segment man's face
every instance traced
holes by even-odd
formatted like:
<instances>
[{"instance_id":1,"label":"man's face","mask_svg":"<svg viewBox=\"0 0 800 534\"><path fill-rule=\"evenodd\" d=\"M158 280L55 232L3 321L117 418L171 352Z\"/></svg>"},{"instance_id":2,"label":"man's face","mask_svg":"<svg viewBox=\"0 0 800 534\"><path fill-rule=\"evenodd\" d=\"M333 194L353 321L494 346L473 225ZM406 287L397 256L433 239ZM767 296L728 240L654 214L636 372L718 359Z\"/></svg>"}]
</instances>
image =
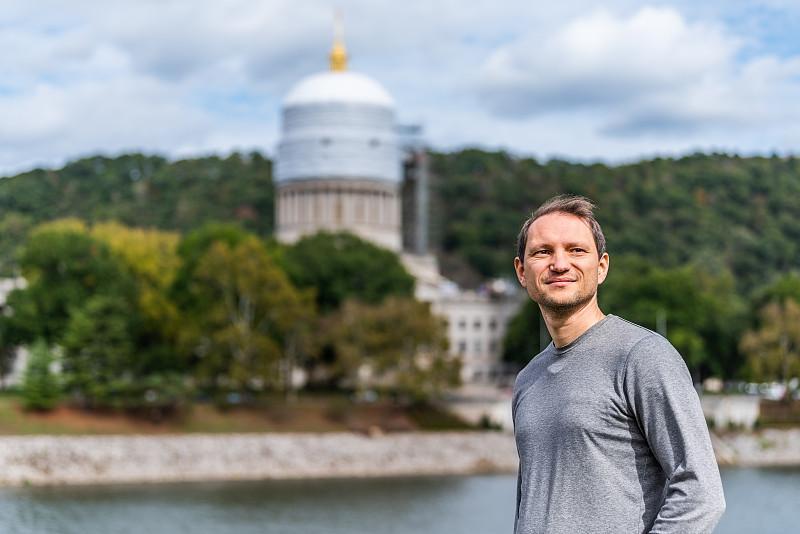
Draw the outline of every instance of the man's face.
<instances>
[{"instance_id":1,"label":"man's face","mask_svg":"<svg viewBox=\"0 0 800 534\"><path fill-rule=\"evenodd\" d=\"M531 298L545 310L561 314L567 314L580 309L595 299L598 285L604 281L607 273L609 262L607 253L600 258L588 223L576 216L557 212L542 216L533 222L529 228L524 258L515 258L515 267L519 281L527 290Z\"/></svg>"}]
</instances>

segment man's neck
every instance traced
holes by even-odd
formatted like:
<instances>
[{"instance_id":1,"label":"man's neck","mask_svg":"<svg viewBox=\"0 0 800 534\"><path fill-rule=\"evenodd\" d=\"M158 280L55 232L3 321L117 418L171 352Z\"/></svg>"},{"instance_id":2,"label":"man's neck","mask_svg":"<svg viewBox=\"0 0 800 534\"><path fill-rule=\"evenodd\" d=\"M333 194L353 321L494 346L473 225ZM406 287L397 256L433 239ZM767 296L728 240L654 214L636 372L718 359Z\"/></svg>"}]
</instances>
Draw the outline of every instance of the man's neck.
<instances>
[{"instance_id":1,"label":"man's neck","mask_svg":"<svg viewBox=\"0 0 800 534\"><path fill-rule=\"evenodd\" d=\"M605 317L605 316L599 308L596 299L594 299L581 308L567 313L540 308L547 328L553 340L555 348L562 347L570 343L579 337L590 328Z\"/></svg>"}]
</instances>

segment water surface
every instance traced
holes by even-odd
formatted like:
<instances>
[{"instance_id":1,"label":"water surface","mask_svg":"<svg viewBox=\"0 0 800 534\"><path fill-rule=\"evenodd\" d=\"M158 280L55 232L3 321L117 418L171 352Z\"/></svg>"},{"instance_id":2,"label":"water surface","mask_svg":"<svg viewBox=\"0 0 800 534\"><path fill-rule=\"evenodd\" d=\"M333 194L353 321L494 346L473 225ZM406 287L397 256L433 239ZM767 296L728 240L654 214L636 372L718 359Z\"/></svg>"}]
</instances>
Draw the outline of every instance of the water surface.
<instances>
[{"instance_id":1,"label":"water surface","mask_svg":"<svg viewBox=\"0 0 800 534\"><path fill-rule=\"evenodd\" d=\"M507 475L486 476L204 483L108 486L0 488L0 534L283 534L463 534L512 533L516 477ZM800 469L729 469L722 472L728 508L715 533L720 534L740 534L796 532L800 523Z\"/></svg>"}]
</instances>

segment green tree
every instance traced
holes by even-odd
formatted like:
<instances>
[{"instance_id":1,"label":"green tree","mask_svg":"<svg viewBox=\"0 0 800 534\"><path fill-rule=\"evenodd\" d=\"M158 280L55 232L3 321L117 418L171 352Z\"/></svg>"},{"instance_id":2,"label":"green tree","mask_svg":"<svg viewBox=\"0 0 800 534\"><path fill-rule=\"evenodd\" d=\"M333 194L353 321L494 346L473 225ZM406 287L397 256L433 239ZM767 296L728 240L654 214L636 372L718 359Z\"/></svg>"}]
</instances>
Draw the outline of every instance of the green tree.
<instances>
[{"instance_id":1,"label":"green tree","mask_svg":"<svg viewBox=\"0 0 800 534\"><path fill-rule=\"evenodd\" d=\"M800 376L800 303L790 298L780 301L773 301L760 310L760 326L756 329L746 332L741 339L741 350L746 356L747 368L750 380L759 381L787 381L794 377Z\"/></svg>"},{"instance_id":2,"label":"green tree","mask_svg":"<svg viewBox=\"0 0 800 534\"><path fill-rule=\"evenodd\" d=\"M142 375L141 363L136 356L135 348L138 326L137 313L131 303L112 295L94 295L83 306L74 310L61 340L64 349L63 364L64 383L70 394L88 406L104 406L129 407L137 403L141 393L138 382Z\"/></svg>"},{"instance_id":3,"label":"green tree","mask_svg":"<svg viewBox=\"0 0 800 534\"><path fill-rule=\"evenodd\" d=\"M794 271L782 275L775 278L773 282L757 291L754 296L753 302L759 310L769 303L783 301L787 299L791 299L800 304L800 273Z\"/></svg>"},{"instance_id":4,"label":"green tree","mask_svg":"<svg viewBox=\"0 0 800 534\"><path fill-rule=\"evenodd\" d=\"M169 381L172 389L178 369L173 339L177 314L165 294L173 279L178 263L176 252L177 236L156 232L131 229L112 223L102 224L90 229L81 221L70 219L43 224L35 229L21 257L23 271L28 281L27 289L14 291L8 298L13 313L7 318L8 342L19 345L39 337L64 348L63 366L65 383L72 395L87 405L133 407L143 404L145 383ZM156 389L151 388L148 398L159 397Z\"/></svg>"},{"instance_id":5,"label":"green tree","mask_svg":"<svg viewBox=\"0 0 800 534\"><path fill-rule=\"evenodd\" d=\"M7 387L7 378L12 371L15 363L17 354L16 347L10 345L6 345L0 342L0 390L5 390ZM0 329L2 328L2 324L0 321Z\"/></svg>"},{"instance_id":6,"label":"green tree","mask_svg":"<svg viewBox=\"0 0 800 534\"><path fill-rule=\"evenodd\" d=\"M320 232L303 238L287 248L285 253L286 269L292 282L298 287L315 289L318 308L323 314L338 309L347 299L355 299L375 305L390 295L410 297L413 293L414 279L408 274L395 253L367 242L349 233L336 233Z\"/></svg>"},{"instance_id":7,"label":"green tree","mask_svg":"<svg viewBox=\"0 0 800 534\"><path fill-rule=\"evenodd\" d=\"M177 248L179 264L170 292L171 298L179 306L184 309L198 308L207 304L193 300L200 296L197 292L191 291L191 286L194 282L195 272L200 262L214 243L223 243L232 248L255 236L237 224L214 222L209 222L187 234L180 241Z\"/></svg>"},{"instance_id":8,"label":"green tree","mask_svg":"<svg viewBox=\"0 0 800 534\"><path fill-rule=\"evenodd\" d=\"M503 360L513 363L520 367L524 367L529 361L545 348L550 341L550 337L540 311L538 304L531 300L527 300L515 317L513 317L509 323L507 331L503 341Z\"/></svg>"},{"instance_id":9,"label":"green tree","mask_svg":"<svg viewBox=\"0 0 800 534\"><path fill-rule=\"evenodd\" d=\"M35 342L31 347L23 378L22 389L22 396L25 408L29 410L51 410L56 404L62 393L58 378L51 368L55 359L46 342L40 339Z\"/></svg>"},{"instance_id":10,"label":"green tree","mask_svg":"<svg viewBox=\"0 0 800 534\"><path fill-rule=\"evenodd\" d=\"M145 373L175 372L179 366L175 347L179 318L177 306L169 296L182 261L177 251L180 236L176 233L150 229L130 228L115 222L94 224L90 231L91 236L107 244L112 254L134 279L136 286L136 311L141 319L138 329L138 336L134 341L140 365Z\"/></svg>"},{"instance_id":11,"label":"green tree","mask_svg":"<svg viewBox=\"0 0 800 534\"><path fill-rule=\"evenodd\" d=\"M746 310L740 298L736 295L732 278L724 272L715 274L691 265L672 269L665 269L634 256L622 256L612 259L608 277L599 290L600 306L605 312L615 314L665 335L681 354L697 381L709 374L731 376L738 372L740 364L736 345L738 336L746 317Z\"/></svg>"},{"instance_id":12,"label":"green tree","mask_svg":"<svg viewBox=\"0 0 800 534\"><path fill-rule=\"evenodd\" d=\"M32 216L11 211L13 212L2 212L0 215L0 236L4 236L0 242L0 276L10 277L17 275L17 249L21 246L30 230L34 225Z\"/></svg>"},{"instance_id":13,"label":"green tree","mask_svg":"<svg viewBox=\"0 0 800 534\"><path fill-rule=\"evenodd\" d=\"M325 319L321 338L333 353L330 369L344 387L360 390L375 388L412 400L422 400L438 397L448 389L460 384L460 359L447 355L447 344L444 322L432 314L427 304L404 298L390 297L375 306L350 299L335 313Z\"/></svg>"},{"instance_id":14,"label":"green tree","mask_svg":"<svg viewBox=\"0 0 800 534\"><path fill-rule=\"evenodd\" d=\"M8 298L8 304L14 313L6 320L7 334L14 345L30 342L40 337L49 343L59 343L74 309L82 306L94 295L115 295L130 302L135 299L136 289L134 279L113 256L107 245L87 235L85 225L79 221L67 220L41 225L34 230L20 257L22 273L28 283L26 288L12 291Z\"/></svg>"},{"instance_id":15,"label":"green tree","mask_svg":"<svg viewBox=\"0 0 800 534\"><path fill-rule=\"evenodd\" d=\"M249 237L239 244L231 246L223 242L214 242L199 261L188 284L192 302L203 303L203 307L185 310L183 330L181 336L183 351L189 357L196 378L201 386L212 390L259 391L267 387L280 387L284 380L281 372L287 358L298 360L303 347L296 337L313 324L314 313L309 295L296 290L268 254L263 244L256 237Z\"/></svg>"},{"instance_id":16,"label":"green tree","mask_svg":"<svg viewBox=\"0 0 800 534\"><path fill-rule=\"evenodd\" d=\"M11 342L6 332L8 319L5 310L0 309L0 390L5 390L7 386L6 379L13 370L17 355L17 346Z\"/></svg>"}]
</instances>

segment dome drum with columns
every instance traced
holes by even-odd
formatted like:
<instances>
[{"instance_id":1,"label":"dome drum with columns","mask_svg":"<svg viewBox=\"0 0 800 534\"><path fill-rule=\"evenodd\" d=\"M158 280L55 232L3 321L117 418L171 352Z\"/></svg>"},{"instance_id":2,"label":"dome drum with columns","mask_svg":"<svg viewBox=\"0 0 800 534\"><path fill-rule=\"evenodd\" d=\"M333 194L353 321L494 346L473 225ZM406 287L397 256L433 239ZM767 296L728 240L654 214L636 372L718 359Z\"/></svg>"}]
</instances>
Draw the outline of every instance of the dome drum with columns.
<instances>
[{"instance_id":1,"label":"dome drum with columns","mask_svg":"<svg viewBox=\"0 0 800 534\"><path fill-rule=\"evenodd\" d=\"M321 181L294 181L278 187L278 239L284 242L295 242L303 236L312 234L322 230L331 231L350 231L369 241L394 251L400 250L400 208L396 185L368 180L332 179Z\"/></svg>"}]
</instances>

